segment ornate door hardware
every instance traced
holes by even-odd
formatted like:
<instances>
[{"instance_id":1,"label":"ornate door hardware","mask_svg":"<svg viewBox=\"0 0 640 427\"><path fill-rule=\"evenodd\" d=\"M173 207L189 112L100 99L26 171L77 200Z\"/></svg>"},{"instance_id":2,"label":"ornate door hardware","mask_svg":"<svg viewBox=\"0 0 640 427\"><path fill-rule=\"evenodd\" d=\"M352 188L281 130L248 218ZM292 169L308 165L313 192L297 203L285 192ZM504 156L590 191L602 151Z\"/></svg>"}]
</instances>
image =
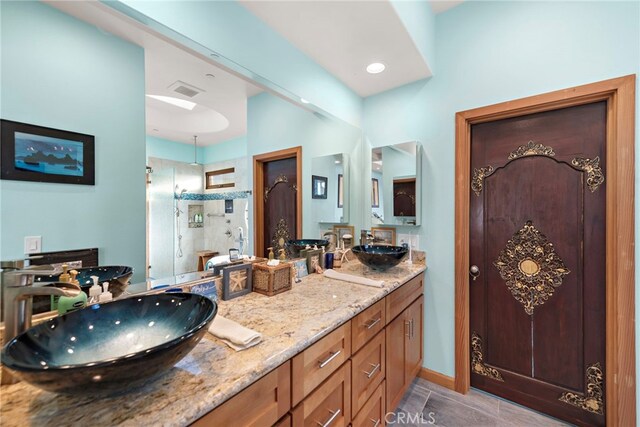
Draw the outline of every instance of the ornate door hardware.
<instances>
[{"instance_id":1,"label":"ornate door hardware","mask_svg":"<svg viewBox=\"0 0 640 427\"><path fill-rule=\"evenodd\" d=\"M589 412L595 413L600 415L604 415L604 395L603 391L604 377L600 363L595 363L587 367L586 373L587 381L585 394L582 396L578 394L570 392L566 392L561 395L559 400L563 402L577 407Z\"/></svg>"},{"instance_id":2,"label":"ornate door hardware","mask_svg":"<svg viewBox=\"0 0 640 427\"><path fill-rule=\"evenodd\" d=\"M570 166L579 171L586 173L586 182L588 187L591 192L595 192L598 188L606 180L600 166L600 158L597 156L592 159L580 157L576 157L571 160ZM531 156L538 156L555 157L555 153L552 147L530 141L527 144L520 146L509 154L507 158L508 162L524 157ZM494 173L496 169L490 165L474 169L471 183L471 187L476 196L480 196L483 189L484 179Z\"/></svg>"},{"instance_id":3,"label":"ornate door hardware","mask_svg":"<svg viewBox=\"0 0 640 427\"><path fill-rule=\"evenodd\" d=\"M279 175L274 181L272 185L265 188L264 191L264 199L265 203L268 200L270 192L279 184L284 183L288 183L288 177L285 175ZM289 186L293 191L297 191L297 184L290 184Z\"/></svg>"},{"instance_id":4,"label":"ornate door hardware","mask_svg":"<svg viewBox=\"0 0 640 427\"><path fill-rule=\"evenodd\" d=\"M513 235L499 255L494 264L515 299L522 304L526 313L532 315L535 307L544 304L561 284L564 276L570 273L559 256L555 251L552 243L548 242L546 236L536 229L531 221L527 221L524 226Z\"/></svg>"},{"instance_id":5,"label":"ornate door hardware","mask_svg":"<svg viewBox=\"0 0 640 427\"><path fill-rule=\"evenodd\" d=\"M494 368L489 367L484 364L483 355L483 342L481 337L475 332L473 332L471 342L472 353L471 368L474 373L488 377L498 381L505 382L499 371Z\"/></svg>"}]
</instances>

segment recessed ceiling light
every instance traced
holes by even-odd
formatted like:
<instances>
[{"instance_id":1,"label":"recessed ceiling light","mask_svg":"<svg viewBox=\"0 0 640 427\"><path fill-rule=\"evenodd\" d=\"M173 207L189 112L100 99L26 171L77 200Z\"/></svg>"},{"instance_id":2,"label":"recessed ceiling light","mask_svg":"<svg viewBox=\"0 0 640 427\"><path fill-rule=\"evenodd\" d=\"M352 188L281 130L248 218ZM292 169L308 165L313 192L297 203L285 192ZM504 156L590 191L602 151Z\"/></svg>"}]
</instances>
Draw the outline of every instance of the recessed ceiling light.
<instances>
[{"instance_id":1,"label":"recessed ceiling light","mask_svg":"<svg viewBox=\"0 0 640 427\"><path fill-rule=\"evenodd\" d=\"M335 164L339 164L342 162L339 160L335 160Z\"/></svg>"},{"instance_id":2,"label":"recessed ceiling light","mask_svg":"<svg viewBox=\"0 0 640 427\"><path fill-rule=\"evenodd\" d=\"M173 97L166 96L152 95L146 95L147 97L161 101L187 110L192 110L197 104L193 102Z\"/></svg>"},{"instance_id":3,"label":"recessed ceiling light","mask_svg":"<svg viewBox=\"0 0 640 427\"><path fill-rule=\"evenodd\" d=\"M304 98L300 98L300 101L305 104L309 104L311 102L309 101Z\"/></svg>"},{"instance_id":4,"label":"recessed ceiling light","mask_svg":"<svg viewBox=\"0 0 640 427\"><path fill-rule=\"evenodd\" d=\"M380 73L384 71L386 67L383 63L376 62L370 64L366 67L366 71L371 74L376 74Z\"/></svg>"},{"instance_id":5,"label":"recessed ceiling light","mask_svg":"<svg viewBox=\"0 0 640 427\"><path fill-rule=\"evenodd\" d=\"M211 78L215 78L215 75L210 73L208 73L204 75L206 76L204 77Z\"/></svg>"}]
</instances>

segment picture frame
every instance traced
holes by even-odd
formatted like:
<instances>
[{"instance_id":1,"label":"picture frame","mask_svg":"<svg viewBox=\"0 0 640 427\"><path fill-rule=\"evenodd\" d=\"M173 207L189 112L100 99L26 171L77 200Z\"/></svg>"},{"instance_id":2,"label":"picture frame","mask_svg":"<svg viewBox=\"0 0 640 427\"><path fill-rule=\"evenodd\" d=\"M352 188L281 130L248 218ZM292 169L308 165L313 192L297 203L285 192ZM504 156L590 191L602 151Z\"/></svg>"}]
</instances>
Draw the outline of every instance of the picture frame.
<instances>
[{"instance_id":1,"label":"picture frame","mask_svg":"<svg viewBox=\"0 0 640 427\"><path fill-rule=\"evenodd\" d=\"M344 200L344 179L343 174L338 174L338 178L337 181L338 185L337 192L337 207L339 208L343 208Z\"/></svg>"},{"instance_id":2,"label":"picture frame","mask_svg":"<svg viewBox=\"0 0 640 427\"><path fill-rule=\"evenodd\" d=\"M293 268L295 273L295 277L300 278L298 279L305 277L309 274L307 266L307 262L306 258L300 258L302 259L297 259L293 261Z\"/></svg>"},{"instance_id":3,"label":"picture frame","mask_svg":"<svg viewBox=\"0 0 640 427\"><path fill-rule=\"evenodd\" d=\"M328 179L327 177L318 176L316 175L312 175L312 199L327 199L327 195Z\"/></svg>"},{"instance_id":4,"label":"picture frame","mask_svg":"<svg viewBox=\"0 0 640 427\"><path fill-rule=\"evenodd\" d=\"M371 231L374 238L373 243L379 245L383 245L396 246L396 232L395 228L389 227L372 227Z\"/></svg>"},{"instance_id":5,"label":"picture frame","mask_svg":"<svg viewBox=\"0 0 640 427\"><path fill-rule=\"evenodd\" d=\"M379 180L376 178L372 178L372 208L378 208L380 207L379 194Z\"/></svg>"},{"instance_id":6,"label":"picture frame","mask_svg":"<svg viewBox=\"0 0 640 427\"><path fill-rule=\"evenodd\" d=\"M222 273L222 300L227 301L252 292L252 263L241 263L223 268Z\"/></svg>"},{"instance_id":7,"label":"picture frame","mask_svg":"<svg viewBox=\"0 0 640 427\"><path fill-rule=\"evenodd\" d=\"M324 260L323 253L321 249L315 250L308 250L306 253L306 259L308 275L316 272L316 266L319 266L322 270L324 267Z\"/></svg>"},{"instance_id":8,"label":"picture frame","mask_svg":"<svg viewBox=\"0 0 640 427\"><path fill-rule=\"evenodd\" d=\"M334 233L337 235L338 240L337 245L340 246L344 235L348 234L352 236L351 242L345 242L345 248L349 248L353 246L353 244L355 237L355 231L354 226L348 225L343 225L334 225L333 228Z\"/></svg>"},{"instance_id":9,"label":"picture frame","mask_svg":"<svg viewBox=\"0 0 640 427\"><path fill-rule=\"evenodd\" d=\"M2 119L0 123L0 179L49 183L75 184L82 185L95 185L95 136Z\"/></svg>"}]
</instances>

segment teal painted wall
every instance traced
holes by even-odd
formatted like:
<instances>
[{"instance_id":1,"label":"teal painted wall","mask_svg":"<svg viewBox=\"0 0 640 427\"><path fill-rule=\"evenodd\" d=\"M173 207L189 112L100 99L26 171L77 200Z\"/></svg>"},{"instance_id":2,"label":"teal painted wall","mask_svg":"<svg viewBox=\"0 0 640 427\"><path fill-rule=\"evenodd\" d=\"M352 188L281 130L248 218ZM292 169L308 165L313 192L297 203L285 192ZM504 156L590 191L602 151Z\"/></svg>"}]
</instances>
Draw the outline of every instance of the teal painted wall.
<instances>
[{"instance_id":1,"label":"teal painted wall","mask_svg":"<svg viewBox=\"0 0 640 427\"><path fill-rule=\"evenodd\" d=\"M299 108L290 103L265 92L248 99L248 131L247 135L248 151L248 161L252 162L253 155L299 146L303 147L302 171L303 175L303 237L312 238L320 234L318 224L304 219L311 217L311 158L338 153L349 153L351 169L361 161L361 130L340 121L326 118ZM360 229L359 215L353 213L361 212L362 179L359 173L351 173L349 186L351 197L349 204L351 214L350 223ZM253 179L252 167L248 167L250 183ZM253 224L252 211L249 223Z\"/></svg>"},{"instance_id":2,"label":"teal painted wall","mask_svg":"<svg viewBox=\"0 0 640 427\"><path fill-rule=\"evenodd\" d=\"M401 0L390 0L393 7L425 61L432 74L436 73L435 62L436 58L435 51L435 40L436 36L435 15L432 11L430 3L425 1Z\"/></svg>"},{"instance_id":3,"label":"teal painted wall","mask_svg":"<svg viewBox=\"0 0 640 427\"><path fill-rule=\"evenodd\" d=\"M0 259L22 258L24 236L41 234L44 251L92 247L99 247L101 264L126 264L136 268L136 279L144 279L145 251L145 145L144 54L141 48L105 33L39 2L0 2L1 21L1 110L2 118L95 135L96 186L87 186L0 180L0 198L2 205L0 228L2 235Z\"/></svg>"},{"instance_id":4,"label":"teal painted wall","mask_svg":"<svg viewBox=\"0 0 640 427\"><path fill-rule=\"evenodd\" d=\"M236 1L151 1L123 0L124 4L212 50L217 52L295 94L308 100L321 108L350 123L359 125L362 111L362 99L335 77L322 68Z\"/></svg>"},{"instance_id":5,"label":"teal painted wall","mask_svg":"<svg viewBox=\"0 0 640 427\"><path fill-rule=\"evenodd\" d=\"M194 149L193 145L183 143L156 137L150 135L146 135L146 154L147 158L152 157L177 161L186 163L190 163L194 161ZM197 158L198 162L203 163L204 160L206 147L199 146L197 149Z\"/></svg>"},{"instance_id":6,"label":"teal painted wall","mask_svg":"<svg viewBox=\"0 0 640 427\"><path fill-rule=\"evenodd\" d=\"M247 135L241 137L207 146L205 147L203 155L203 163L207 164L239 158L247 155Z\"/></svg>"},{"instance_id":7,"label":"teal painted wall","mask_svg":"<svg viewBox=\"0 0 640 427\"><path fill-rule=\"evenodd\" d=\"M425 322L425 367L447 375L454 376L454 169L455 143L454 114L459 111L606 79L640 72L640 2L467 2L436 17L436 75L430 79L411 84L365 99L363 122L367 141L375 146L411 140L421 141L425 149L422 225L419 229L421 247L426 249L429 268L426 273ZM636 170L636 189L640 186L640 171ZM636 135L636 143L640 142L640 135ZM636 250L636 263L640 259ZM640 346L635 353L640 356Z\"/></svg>"}]
</instances>

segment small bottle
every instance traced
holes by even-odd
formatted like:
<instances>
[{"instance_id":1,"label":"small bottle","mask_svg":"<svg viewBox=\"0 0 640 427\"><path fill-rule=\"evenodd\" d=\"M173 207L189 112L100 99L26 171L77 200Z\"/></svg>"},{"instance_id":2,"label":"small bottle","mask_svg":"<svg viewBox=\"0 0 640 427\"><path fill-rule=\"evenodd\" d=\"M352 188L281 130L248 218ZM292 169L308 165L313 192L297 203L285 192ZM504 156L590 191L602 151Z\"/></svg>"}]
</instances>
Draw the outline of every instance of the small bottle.
<instances>
[{"instance_id":1,"label":"small bottle","mask_svg":"<svg viewBox=\"0 0 640 427\"><path fill-rule=\"evenodd\" d=\"M108 291L109 287L109 282L104 282L102 286L103 286L103 293L100 294L99 299L99 303L103 303L111 301L113 298L112 293Z\"/></svg>"},{"instance_id":2,"label":"small bottle","mask_svg":"<svg viewBox=\"0 0 640 427\"><path fill-rule=\"evenodd\" d=\"M67 263L62 265L63 272L64 273L60 274L57 280L58 282L67 283L71 283L71 277L69 273L68 272L68 267ZM51 296L51 310L54 311L58 310L58 305L60 297L61 296Z\"/></svg>"},{"instance_id":3,"label":"small bottle","mask_svg":"<svg viewBox=\"0 0 640 427\"><path fill-rule=\"evenodd\" d=\"M89 290L89 299L88 304L95 304L99 302L99 298L102 292L102 288L101 287L98 283L98 276L90 276L93 281L93 285Z\"/></svg>"},{"instance_id":4,"label":"small bottle","mask_svg":"<svg viewBox=\"0 0 640 427\"><path fill-rule=\"evenodd\" d=\"M285 261L286 259L285 251L284 249L280 249L279 251L280 253L279 260L281 261Z\"/></svg>"},{"instance_id":5,"label":"small bottle","mask_svg":"<svg viewBox=\"0 0 640 427\"><path fill-rule=\"evenodd\" d=\"M268 259L271 260L275 259L275 256L273 251L273 247L268 247L270 248L266 248L269 250Z\"/></svg>"}]
</instances>

